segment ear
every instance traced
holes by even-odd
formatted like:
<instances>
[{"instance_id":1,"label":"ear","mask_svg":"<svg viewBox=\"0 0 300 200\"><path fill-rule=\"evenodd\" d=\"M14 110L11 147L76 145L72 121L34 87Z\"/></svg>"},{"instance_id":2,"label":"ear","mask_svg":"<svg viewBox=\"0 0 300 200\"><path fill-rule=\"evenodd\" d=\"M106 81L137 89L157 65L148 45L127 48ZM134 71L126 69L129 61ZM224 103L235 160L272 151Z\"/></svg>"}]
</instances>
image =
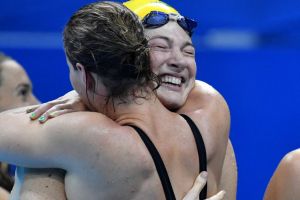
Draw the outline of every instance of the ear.
<instances>
[{"instance_id":1,"label":"ear","mask_svg":"<svg viewBox=\"0 0 300 200\"><path fill-rule=\"evenodd\" d=\"M85 67L80 63L76 63L75 67L75 71L76 70L78 74L78 78L79 78L81 83L85 85L86 83L86 78Z\"/></svg>"},{"instance_id":2,"label":"ear","mask_svg":"<svg viewBox=\"0 0 300 200\"><path fill-rule=\"evenodd\" d=\"M75 68L77 70L81 71L85 69L85 67L80 63L76 63Z\"/></svg>"},{"instance_id":3,"label":"ear","mask_svg":"<svg viewBox=\"0 0 300 200\"><path fill-rule=\"evenodd\" d=\"M95 81L91 73L92 72L87 71L85 67L80 63L76 63L76 68L80 74L80 78L81 80L88 90L94 89L95 85Z\"/></svg>"}]
</instances>

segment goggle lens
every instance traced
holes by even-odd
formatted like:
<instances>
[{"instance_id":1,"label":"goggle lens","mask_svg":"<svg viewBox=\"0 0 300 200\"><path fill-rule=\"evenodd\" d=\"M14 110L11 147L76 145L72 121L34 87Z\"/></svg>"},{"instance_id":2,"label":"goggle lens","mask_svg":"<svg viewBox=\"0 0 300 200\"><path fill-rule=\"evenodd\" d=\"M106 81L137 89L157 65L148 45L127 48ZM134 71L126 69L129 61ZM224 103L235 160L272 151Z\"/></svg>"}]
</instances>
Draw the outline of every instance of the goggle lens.
<instances>
[{"instance_id":1,"label":"goggle lens","mask_svg":"<svg viewBox=\"0 0 300 200\"><path fill-rule=\"evenodd\" d=\"M143 20L143 25L146 27L144 28L155 27L159 27L165 25L169 20L169 14L164 13L159 11L151 11L148 15L147 14ZM177 22L184 30L188 32L190 36L192 35L193 31L197 26L197 22L193 20L182 16L178 16Z\"/></svg>"}]
</instances>

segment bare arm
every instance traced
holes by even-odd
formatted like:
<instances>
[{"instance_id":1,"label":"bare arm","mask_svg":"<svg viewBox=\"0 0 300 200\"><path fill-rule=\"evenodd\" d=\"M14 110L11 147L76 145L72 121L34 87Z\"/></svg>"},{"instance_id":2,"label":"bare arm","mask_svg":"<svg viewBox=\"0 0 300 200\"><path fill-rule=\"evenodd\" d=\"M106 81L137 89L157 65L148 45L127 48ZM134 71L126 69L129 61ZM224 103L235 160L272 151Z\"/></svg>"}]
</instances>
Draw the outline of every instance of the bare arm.
<instances>
[{"instance_id":1,"label":"bare arm","mask_svg":"<svg viewBox=\"0 0 300 200\"><path fill-rule=\"evenodd\" d=\"M300 192L299 188L300 182L300 149L294 151L287 154L281 161L273 175L268 185L267 189L265 193L264 200L296 200L300 199Z\"/></svg>"},{"instance_id":2,"label":"bare arm","mask_svg":"<svg viewBox=\"0 0 300 200\"><path fill-rule=\"evenodd\" d=\"M96 133L96 128L98 124L97 117L101 114L88 113L68 114L52 120L45 124L41 124L34 122L29 119L28 115L24 113L24 109L8 111L0 114L0 159L20 166L42 168L46 167L51 168L63 168L73 166L81 160L87 157L85 153L88 153L89 148L85 148L86 151L82 151L83 146L89 147L95 143L95 139L100 135ZM86 137L82 132L87 132L96 137ZM93 115L94 120L89 119L89 115ZM62 152L68 152L68 154L62 154ZM92 122L95 126L90 126ZM103 125L107 122L103 121Z\"/></svg>"},{"instance_id":3,"label":"bare arm","mask_svg":"<svg viewBox=\"0 0 300 200\"><path fill-rule=\"evenodd\" d=\"M236 160L234 152L233 147L230 140L229 139L224 161L220 183L220 189L225 190L226 192L226 198L225 196L224 200L234 200L236 199L237 185L237 167Z\"/></svg>"},{"instance_id":4,"label":"bare arm","mask_svg":"<svg viewBox=\"0 0 300 200\"><path fill-rule=\"evenodd\" d=\"M59 200L66 200L65 188L64 183L64 177L65 173L64 170L56 169L25 169L18 166L15 175L15 184L13 189L11 193L11 199L34 200L48 200L52 199Z\"/></svg>"}]
</instances>

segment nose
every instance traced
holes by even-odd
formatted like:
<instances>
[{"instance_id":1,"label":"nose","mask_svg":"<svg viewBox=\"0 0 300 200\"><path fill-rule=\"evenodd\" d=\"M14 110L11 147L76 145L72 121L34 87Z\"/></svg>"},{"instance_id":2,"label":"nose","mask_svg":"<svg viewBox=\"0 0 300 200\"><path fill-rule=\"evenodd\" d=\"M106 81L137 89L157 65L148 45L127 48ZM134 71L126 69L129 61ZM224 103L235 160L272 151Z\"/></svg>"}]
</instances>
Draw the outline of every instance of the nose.
<instances>
[{"instance_id":1,"label":"nose","mask_svg":"<svg viewBox=\"0 0 300 200\"><path fill-rule=\"evenodd\" d=\"M176 48L172 50L171 53L170 57L168 61L168 65L171 67L173 67L171 68L177 71L175 72L179 72L185 69L183 68L186 68L187 64L186 59L183 54L183 53L180 48Z\"/></svg>"}]
</instances>

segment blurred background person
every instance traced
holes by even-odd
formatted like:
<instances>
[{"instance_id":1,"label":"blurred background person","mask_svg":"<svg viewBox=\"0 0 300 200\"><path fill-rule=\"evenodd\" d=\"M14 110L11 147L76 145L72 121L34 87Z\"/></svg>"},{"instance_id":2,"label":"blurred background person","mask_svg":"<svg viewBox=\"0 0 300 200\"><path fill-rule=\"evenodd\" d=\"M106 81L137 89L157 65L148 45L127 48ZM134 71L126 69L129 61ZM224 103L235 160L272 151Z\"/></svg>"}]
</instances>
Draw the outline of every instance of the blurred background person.
<instances>
[{"instance_id":1,"label":"blurred background person","mask_svg":"<svg viewBox=\"0 0 300 200\"><path fill-rule=\"evenodd\" d=\"M23 67L19 63L13 59L0 52L0 111L2 111L14 108L37 104L38 102L32 91L32 85L31 81Z\"/></svg>"},{"instance_id":2,"label":"blurred background person","mask_svg":"<svg viewBox=\"0 0 300 200\"><path fill-rule=\"evenodd\" d=\"M0 52L0 111L2 111L10 109L29 105L33 105L39 103L32 91L32 85L31 81L23 67L16 61L10 57ZM13 179L12 175L15 168L10 166L5 163L0 163L0 200L8 198L8 195L11 190L13 186Z\"/></svg>"}]
</instances>

